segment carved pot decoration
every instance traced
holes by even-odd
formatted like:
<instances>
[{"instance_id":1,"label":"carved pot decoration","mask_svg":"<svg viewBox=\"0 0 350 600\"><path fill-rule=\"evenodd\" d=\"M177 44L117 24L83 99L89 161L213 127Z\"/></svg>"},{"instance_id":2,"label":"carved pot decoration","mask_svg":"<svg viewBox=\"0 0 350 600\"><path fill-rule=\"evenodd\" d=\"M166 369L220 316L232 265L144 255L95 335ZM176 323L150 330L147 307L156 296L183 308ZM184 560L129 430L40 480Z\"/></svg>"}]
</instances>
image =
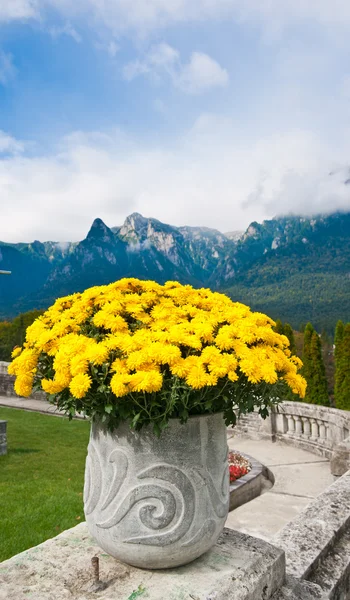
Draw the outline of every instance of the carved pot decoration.
<instances>
[{"instance_id":1,"label":"carved pot decoration","mask_svg":"<svg viewBox=\"0 0 350 600\"><path fill-rule=\"evenodd\" d=\"M199 557L215 544L224 526L229 509L229 480L227 454L226 427L221 413L191 417L184 425L177 419L170 420L168 427L158 439L148 426L137 432L124 423L111 434L95 421L92 426L85 471L84 505L87 524L90 532L102 549L119 560L140 568L159 569L183 565Z\"/></svg>"}]
</instances>

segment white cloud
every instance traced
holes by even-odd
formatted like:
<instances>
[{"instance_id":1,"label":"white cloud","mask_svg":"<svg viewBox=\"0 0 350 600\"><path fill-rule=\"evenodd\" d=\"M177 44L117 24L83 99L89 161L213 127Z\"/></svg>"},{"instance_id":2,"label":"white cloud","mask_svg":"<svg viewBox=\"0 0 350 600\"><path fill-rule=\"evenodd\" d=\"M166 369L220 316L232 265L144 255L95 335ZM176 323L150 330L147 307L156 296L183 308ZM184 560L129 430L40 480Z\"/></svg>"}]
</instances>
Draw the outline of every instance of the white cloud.
<instances>
[{"instance_id":1,"label":"white cloud","mask_svg":"<svg viewBox=\"0 0 350 600\"><path fill-rule=\"evenodd\" d=\"M287 130L277 135L270 135L253 142L243 136L239 138L234 124L228 119L209 114L201 116L188 132L172 144L159 144L152 147L117 131L109 135L77 133L62 140L56 153L46 158L15 156L0 160L0 196L2 200L2 211L0 223L0 239L7 241L29 241L33 239L78 240L85 236L94 218L99 216L110 226L120 225L128 214L137 211L175 225L203 225L217 228L223 231L244 229L251 221L272 217L277 213L297 212L304 214L341 209L350 210L350 186L343 183L348 176L348 170L342 168L334 169L335 175L329 175L331 168L346 165L350 154L349 136L344 133L344 139L338 138L336 146L329 148L322 139L305 130Z\"/></svg>"},{"instance_id":2,"label":"white cloud","mask_svg":"<svg viewBox=\"0 0 350 600\"><path fill-rule=\"evenodd\" d=\"M15 76L16 70L13 63L12 55L4 52L0 48L0 85L5 85Z\"/></svg>"},{"instance_id":3,"label":"white cloud","mask_svg":"<svg viewBox=\"0 0 350 600\"><path fill-rule=\"evenodd\" d=\"M24 151L24 143L7 134L5 131L0 130L0 154L15 154L20 153Z\"/></svg>"},{"instance_id":4,"label":"white cloud","mask_svg":"<svg viewBox=\"0 0 350 600\"><path fill-rule=\"evenodd\" d=\"M0 5L0 22L7 22L13 20L23 20L31 18L36 18L39 16L38 7L38 0L1 0Z\"/></svg>"},{"instance_id":5,"label":"white cloud","mask_svg":"<svg viewBox=\"0 0 350 600\"><path fill-rule=\"evenodd\" d=\"M335 27L347 33L350 23L350 4L344 0L307 0L264 0L190 0L120 0L31 0L1 0L0 19L7 20L11 18L26 18L40 14L44 16L46 7L54 7L63 18L74 19L87 18L93 24L99 23L116 33L132 31L142 35L179 23L219 20L229 18L242 22L253 22L263 27L267 34L280 34L283 29L293 24L307 22L320 25L331 33Z\"/></svg>"},{"instance_id":6,"label":"white cloud","mask_svg":"<svg viewBox=\"0 0 350 600\"><path fill-rule=\"evenodd\" d=\"M228 84L229 78L227 71L223 68L214 60L204 53L194 52L191 57L189 63L183 67L175 78L175 84L185 92L195 94L203 92L213 87L223 87Z\"/></svg>"},{"instance_id":7,"label":"white cloud","mask_svg":"<svg viewBox=\"0 0 350 600\"><path fill-rule=\"evenodd\" d=\"M161 43L152 47L142 60L138 60L132 61L124 66L123 73L124 77L128 82L141 75L149 75L158 79L160 75L169 74L172 78L175 72L178 67L180 59L179 52L166 43Z\"/></svg>"},{"instance_id":8,"label":"white cloud","mask_svg":"<svg viewBox=\"0 0 350 600\"><path fill-rule=\"evenodd\" d=\"M119 51L119 47L113 40L108 44L107 49L107 50L110 56L114 58L118 52Z\"/></svg>"},{"instance_id":9,"label":"white cloud","mask_svg":"<svg viewBox=\"0 0 350 600\"><path fill-rule=\"evenodd\" d=\"M133 61L124 66L123 72L124 78L129 81L141 75L145 75L149 76L153 79L158 80L165 76L169 77L175 87L189 94L196 94L204 92L214 87L219 87L226 86L229 80L228 72L219 65L216 61L206 54L197 52L192 53L189 63L181 64L180 55L178 51L166 43L162 43L152 47L142 60Z\"/></svg>"},{"instance_id":10,"label":"white cloud","mask_svg":"<svg viewBox=\"0 0 350 600\"><path fill-rule=\"evenodd\" d=\"M83 40L81 36L71 24L72 23L66 22L64 26L58 27L50 27L49 32L53 38L57 38L63 35L66 35L73 38L77 43L79 43Z\"/></svg>"},{"instance_id":11,"label":"white cloud","mask_svg":"<svg viewBox=\"0 0 350 600\"><path fill-rule=\"evenodd\" d=\"M254 24L261 27L266 37L280 36L284 29L294 25L307 23L320 26L331 35L336 36L341 31L348 37L350 22L350 3L344 0L271 0L198 0L39 0L0 0L0 22L14 19L45 18L48 10L54 8L60 16L73 21L83 19L88 20L93 27L103 26L116 34L131 32L144 36L170 26L187 22L216 21L231 19L237 22Z\"/></svg>"}]
</instances>

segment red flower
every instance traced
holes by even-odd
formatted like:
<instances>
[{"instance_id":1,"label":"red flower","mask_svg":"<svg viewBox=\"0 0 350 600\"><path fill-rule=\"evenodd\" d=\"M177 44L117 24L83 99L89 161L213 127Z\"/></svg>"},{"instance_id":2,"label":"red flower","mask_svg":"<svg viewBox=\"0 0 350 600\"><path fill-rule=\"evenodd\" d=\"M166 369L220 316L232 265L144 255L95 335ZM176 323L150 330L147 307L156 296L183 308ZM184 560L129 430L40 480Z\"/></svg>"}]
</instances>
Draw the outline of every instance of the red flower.
<instances>
[{"instance_id":1,"label":"red flower","mask_svg":"<svg viewBox=\"0 0 350 600\"><path fill-rule=\"evenodd\" d=\"M247 468L232 464L229 467L230 479L230 483L234 482L236 480L247 473Z\"/></svg>"}]
</instances>

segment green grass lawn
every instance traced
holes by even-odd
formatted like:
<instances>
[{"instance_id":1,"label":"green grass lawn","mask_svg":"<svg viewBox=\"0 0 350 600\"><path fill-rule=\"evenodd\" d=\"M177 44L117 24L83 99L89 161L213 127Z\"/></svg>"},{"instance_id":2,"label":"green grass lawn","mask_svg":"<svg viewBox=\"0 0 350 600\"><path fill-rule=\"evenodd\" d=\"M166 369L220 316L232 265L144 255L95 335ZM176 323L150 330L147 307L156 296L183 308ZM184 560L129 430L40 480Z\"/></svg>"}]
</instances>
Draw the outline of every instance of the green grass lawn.
<instances>
[{"instance_id":1,"label":"green grass lawn","mask_svg":"<svg viewBox=\"0 0 350 600\"><path fill-rule=\"evenodd\" d=\"M0 561L40 543L77 524L84 519L82 495L86 452L90 426L89 422L76 420L70 422L65 418L40 414L16 409L0 407L0 420L8 421L7 428L8 454L0 457Z\"/></svg>"}]
</instances>

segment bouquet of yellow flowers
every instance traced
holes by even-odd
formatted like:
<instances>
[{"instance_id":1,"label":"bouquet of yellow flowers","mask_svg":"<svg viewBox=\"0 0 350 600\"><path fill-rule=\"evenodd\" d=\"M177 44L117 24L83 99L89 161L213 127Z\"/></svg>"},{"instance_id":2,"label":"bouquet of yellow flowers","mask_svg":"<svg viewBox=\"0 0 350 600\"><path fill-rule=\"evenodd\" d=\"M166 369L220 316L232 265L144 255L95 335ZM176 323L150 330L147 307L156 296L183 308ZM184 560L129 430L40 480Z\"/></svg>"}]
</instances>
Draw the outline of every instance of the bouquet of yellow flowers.
<instances>
[{"instance_id":1,"label":"bouquet of yellow flowers","mask_svg":"<svg viewBox=\"0 0 350 600\"><path fill-rule=\"evenodd\" d=\"M305 395L306 382L298 372L302 365L301 361L290 353L288 338L273 331L274 321L264 314L253 312L247 306L230 300L226 295L169 281L162 286L154 282L128 278L111 284L93 287L58 300L28 328L23 348L15 348L8 373L16 375L15 392L22 396L29 396L33 389L44 389L52 403L72 417L77 412L99 419L112 429L126 419L133 428L140 429L143 425L151 424L158 435L171 417L180 418L184 423L189 416L219 412L224 413L227 424L234 424L237 415L257 409L263 417L267 416L268 408L281 401L288 386L301 397Z\"/></svg>"}]
</instances>

